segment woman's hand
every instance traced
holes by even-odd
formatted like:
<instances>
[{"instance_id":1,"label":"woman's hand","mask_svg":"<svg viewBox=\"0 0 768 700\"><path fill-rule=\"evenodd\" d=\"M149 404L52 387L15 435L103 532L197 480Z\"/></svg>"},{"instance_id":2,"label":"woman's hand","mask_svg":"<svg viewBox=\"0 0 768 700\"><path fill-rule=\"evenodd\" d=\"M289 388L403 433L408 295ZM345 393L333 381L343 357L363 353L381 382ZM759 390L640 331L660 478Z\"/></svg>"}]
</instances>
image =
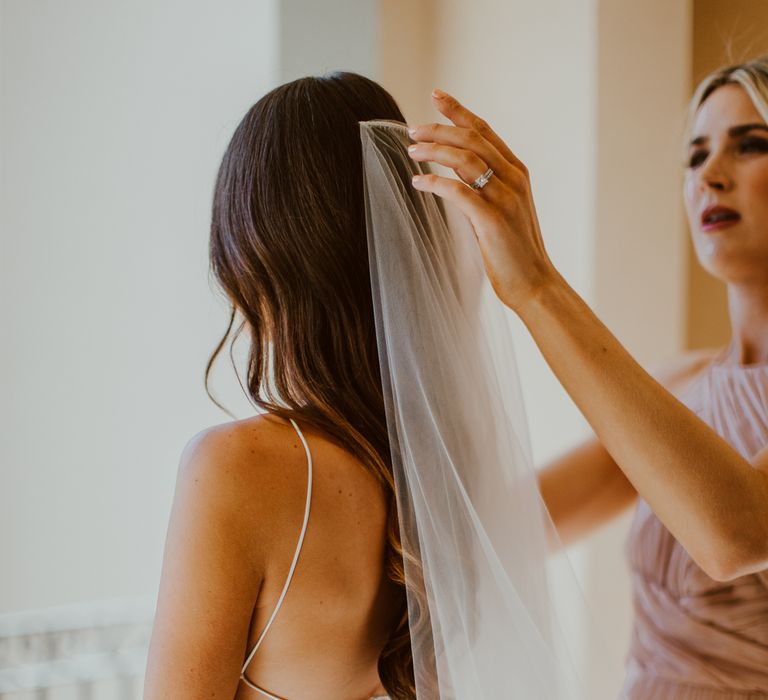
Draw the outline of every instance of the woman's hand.
<instances>
[{"instance_id":1,"label":"woman's hand","mask_svg":"<svg viewBox=\"0 0 768 700\"><path fill-rule=\"evenodd\" d=\"M408 131L415 142L409 149L412 159L419 161L433 161L452 169L467 184L433 174L414 177L413 186L417 189L430 192L453 202L470 220L480 246L486 272L496 293L503 303L518 312L544 288L560 278L545 250L532 196L528 172L525 166L484 121L468 110L452 97L436 89L432 96L437 109L455 125L430 124L413 127ZM481 190L468 187L490 167L494 174Z\"/></svg>"}]
</instances>

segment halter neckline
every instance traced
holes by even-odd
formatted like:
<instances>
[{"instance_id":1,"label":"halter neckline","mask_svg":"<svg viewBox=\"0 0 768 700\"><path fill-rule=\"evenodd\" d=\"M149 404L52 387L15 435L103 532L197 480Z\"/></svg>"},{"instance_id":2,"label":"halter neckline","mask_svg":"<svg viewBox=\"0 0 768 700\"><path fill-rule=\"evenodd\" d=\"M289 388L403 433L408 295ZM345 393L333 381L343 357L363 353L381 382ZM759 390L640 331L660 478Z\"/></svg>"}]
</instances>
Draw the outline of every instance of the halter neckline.
<instances>
[{"instance_id":1,"label":"halter neckline","mask_svg":"<svg viewBox=\"0 0 768 700\"><path fill-rule=\"evenodd\" d=\"M725 348L718 353L712 361L710 366L711 368L725 371L756 370L764 370L768 369L768 361L746 364L725 364L725 359L732 347L732 343L730 343Z\"/></svg>"}]
</instances>

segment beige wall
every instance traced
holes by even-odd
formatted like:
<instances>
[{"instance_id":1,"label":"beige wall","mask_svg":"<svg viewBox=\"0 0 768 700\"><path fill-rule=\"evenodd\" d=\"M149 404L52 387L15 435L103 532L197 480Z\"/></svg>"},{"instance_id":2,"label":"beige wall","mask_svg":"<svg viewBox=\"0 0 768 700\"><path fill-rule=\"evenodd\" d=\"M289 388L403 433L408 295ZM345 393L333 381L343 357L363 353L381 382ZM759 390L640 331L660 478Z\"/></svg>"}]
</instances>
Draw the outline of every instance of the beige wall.
<instances>
[{"instance_id":1,"label":"beige wall","mask_svg":"<svg viewBox=\"0 0 768 700\"><path fill-rule=\"evenodd\" d=\"M594 247L595 225L597 3L593 0L547 0L543 2L483 0L470 4L456 0L435 0L416 4L401 0L383 0L381 6L380 79L399 101L410 121L445 121L434 109L428 96L433 86L444 88L488 121L530 169L541 226L550 254L567 279L590 302L594 297ZM534 459L541 465L587 434L587 424L554 377L523 327L513 322L520 374L529 421ZM613 660L603 659L604 668L588 695L593 700L614 698L621 676L621 644L616 644ZM588 551L571 552L578 576L585 579ZM583 645L583 657L575 661L589 667L593 648ZM585 635L584 619L572 622Z\"/></svg>"},{"instance_id":2,"label":"beige wall","mask_svg":"<svg viewBox=\"0 0 768 700\"><path fill-rule=\"evenodd\" d=\"M685 239L681 232L684 222L679 146L688 96L690 65L690 3L686 1L650 0L639 4L633 0L605 0L600 3L598 53L597 159L595 267L595 305L599 315L642 364L652 365L679 351L683 344Z\"/></svg>"},{"instance_id":3,"label":"beige wall","mask_svg":"<svg viewBox=\"0 0 768 700\"><path fill-rule=\"evenodd\" d=\"M685 244L679 145L689 88L690 58L690 1L670 2L666 0L603 0L599 3L597 76L596 139L594 275L594 308L597 314L642 365L650 368L682 349L685 308ZM631 628L631 596L629 570L624 557L624 546L633 512L629 512L587 542L586 589L596 617L590 633L626 650ZM616 682L614 669L607 673L602 658L593 654L590 675L597 697L610 697L610 688Z\"/></svg>"},{"instance_id":4,"label":"beige wall","mask_svg":"<svg viewBox=\"0 0 768 700\"><path fill-rule=\"evenodd\" d=\"M768 52L768 3L763 0L693 0L693 39L691 89L710 72L722 65L734 63ZM728 343L730 332L725 285L707 273L699 264L688 235L687 250L687 303L686 346L692 348L720 346Z\"/></svg>"},{"instance_id":5,"label":"beige wall","mask_svg":"<svg viewBox=\"0 0 768 700\"><path fill-rule=\"evenodd\" d=\"M592 293L593 184L595 3L591 0L548 0L544 2L483 0L469 5L458 0L431 0L413 5L405 0L384 0L380 5L381 21L379 79L391 90L411 122L444 119L432 107L428 93L436 85L458 96L466 105L487 119L531 169L539 215L551 254L573 285L589 299ZM520 327L517 338L536 454L544 460L556 453L559 447L584 434L584 423Z\"/></svg>"},{"instance_id":6,"label":"beige wall","mask_svg":"<svg viewBox=\"0 0 768 700\"><path fill-rule=\"evenodd\" d=\"M395 98L410 123L426 122L435 119L429 96L433 85L436 68L437 58L434 48L436 43L436 25L442 0L423 0L416 2L409 0L379 0L378 7L377 59L376 78Z\"/></svg>"}]
</instances>

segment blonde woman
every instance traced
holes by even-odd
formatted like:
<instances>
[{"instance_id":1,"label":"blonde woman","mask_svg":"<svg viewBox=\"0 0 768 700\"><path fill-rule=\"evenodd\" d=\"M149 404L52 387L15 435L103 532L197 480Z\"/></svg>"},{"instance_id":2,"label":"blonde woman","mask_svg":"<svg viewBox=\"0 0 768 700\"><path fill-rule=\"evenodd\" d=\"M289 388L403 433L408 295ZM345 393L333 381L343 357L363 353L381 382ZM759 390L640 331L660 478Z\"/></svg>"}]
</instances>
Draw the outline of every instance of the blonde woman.
<instances>
[{"instance_id":1,"label":"blonde woman","mask_svg":"<svg viewBox=\"0 0 768 700\"><path fill-rule=\"evenodd\" d=\"M539 479L545 501L564 542L573 541L636 503L636 514L628 544L629 562L633 576L635 619L624 692L629 700L712 700L768 697L768 200L768 56L709 74L693 95L686 141L685 202L692 238L701 266L727 285L732 337L726 348L683 354L653 377L644 371L559 274L547 255L538 224L526 168L488 126L451 97L435 90L434 103L454 125L427 124L412 128L412 158L447 165L473 188L433 174L414 178L414 187L453 201L472 222L490 280L499 298L521 318L556 375L591 425L597 437L544 469Z\"/></svg>"}]
</instances>

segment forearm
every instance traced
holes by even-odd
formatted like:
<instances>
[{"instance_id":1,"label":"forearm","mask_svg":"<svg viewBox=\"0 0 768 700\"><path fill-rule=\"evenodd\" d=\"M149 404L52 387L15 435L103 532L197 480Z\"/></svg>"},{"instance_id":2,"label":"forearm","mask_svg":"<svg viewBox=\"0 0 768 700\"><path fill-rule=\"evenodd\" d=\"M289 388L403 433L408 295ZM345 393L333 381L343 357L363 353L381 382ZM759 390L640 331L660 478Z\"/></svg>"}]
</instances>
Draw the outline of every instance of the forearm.
<instances>
[{"instance_id":1,"label":"forearm","mask_svg":"<svg viewBox=\"0 0 768 700\"><path fill-rule=\"evenodd\" d=\"M560 540L565 545L569 545L587 535L619 515L635 502L637 494L632 485L599 441L593 437L568 451L537 471L539 489Z\"/></svg>"},{"instance_id":2,"label":"forearm","mask_svg":"<svg viewBox=\"0 0 768 700\"><path fill-rule=\"evenodd\" d=\"M768 530L765 505L768 494L768 480L765 473L755 469L724 440L644 371L568 284L560 276L517 311L554 373L591 425L598 437L632 484L674 536L704 569L714 573L734 570L758 545L751 538L764 538Z\"/></svg>"}]
</instances>

